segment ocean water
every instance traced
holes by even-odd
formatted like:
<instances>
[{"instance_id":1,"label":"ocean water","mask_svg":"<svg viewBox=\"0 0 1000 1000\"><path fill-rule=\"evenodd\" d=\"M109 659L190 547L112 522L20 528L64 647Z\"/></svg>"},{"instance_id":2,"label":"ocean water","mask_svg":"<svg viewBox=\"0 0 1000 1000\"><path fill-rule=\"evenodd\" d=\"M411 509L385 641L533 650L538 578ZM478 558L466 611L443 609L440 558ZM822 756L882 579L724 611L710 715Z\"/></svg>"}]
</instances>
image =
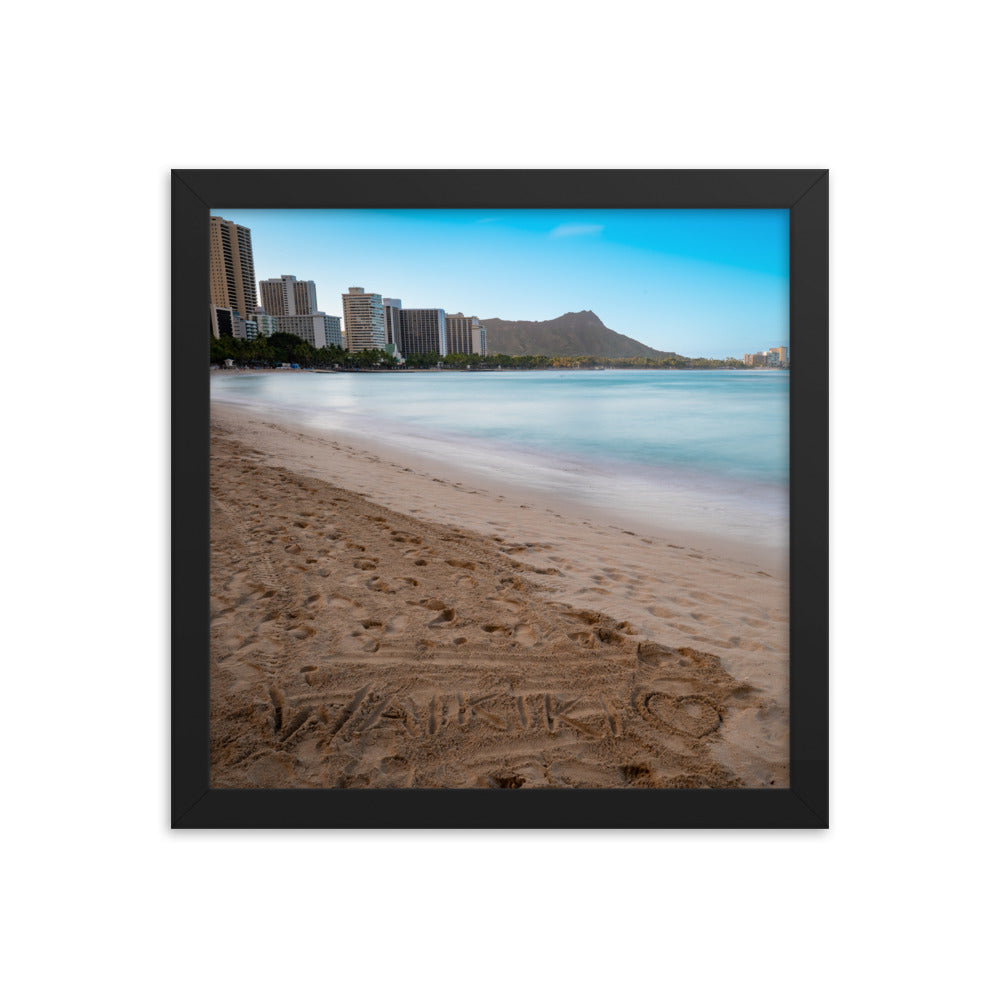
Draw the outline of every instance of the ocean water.
<instances>
[{"instance_id":1,"label":"ocean water","mask_svg":"<svg viewBox=\"0 0 1000 1000\"><path fill-rule=\"evenodd\" d=\"M265 373L211 379L212 400L244 405L330 433L363 437L448 462L481 476L655 521L684 522L706 530L723 531L775 545L787 538L789 372L604 370L559 372Z\"/></svg>"}]
</instances>

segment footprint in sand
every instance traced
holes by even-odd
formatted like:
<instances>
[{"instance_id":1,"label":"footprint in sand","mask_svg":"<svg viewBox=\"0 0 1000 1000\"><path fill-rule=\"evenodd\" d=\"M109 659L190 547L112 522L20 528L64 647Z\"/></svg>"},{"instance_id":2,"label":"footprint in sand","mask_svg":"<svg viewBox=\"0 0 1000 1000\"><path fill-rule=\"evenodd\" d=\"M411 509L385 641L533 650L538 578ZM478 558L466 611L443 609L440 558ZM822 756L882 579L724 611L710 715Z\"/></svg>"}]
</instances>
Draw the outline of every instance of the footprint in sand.
<instances>
[{"instance_id":1,"label":"footprint in sand","mask_svg":"<svg viewBox=\"0 0 1000 1000\"><path fill-rule=\"evenodd\" d=\"M736 636L734 636L729 639L733 646L740 649L759 652L767 650L770 648L762 643Z\"/></svg>"},{"instance_id":2,"label":"footprint in sand","mask_svg":"<svg viewBox=\"0 0 1000 1000\"><path fill-rule=\"evenodd\" d=\"M719 624L719 620L713 616L702 613L693 612L688 616L698 623L705 624L712 626Z\"/></svg>"},{"instance_id":3,"label":"footprint in sand","mask_svg":"<svg viewBox=\"0 0 1000 1000\"><path fill-rule=\"evenodd\" d=\"M456 618L456 612L454 608L449 607L443 602L437 599L428 599L420 602L420 605L428 610L441 612L437 616L428 622L428 626L441 626L450 624L454 622Z\"/></svg>"},{"instance_id":4,"label":"footprint in sand","mask_svg":"<svg viewBox=\"0 0 1000 1000\"><path fill-rule=\"evenodd\" d=\"M665 619L669 619L677 617L676 613L666 608L658 606L651 606L646 609L649 613L658 618Z\"/></svg>"},{"instance_id":5,"label":"footprint in sand","mask_svg":"<svg viewBox=\"0 0 1000 1000\"><path fill-rule=\"evenodd\" d=\"M354 617L363 616L365 613L364 607L358 602L345 596L338 594L332 594L327 599L328 605L339 612L351 614Z\"/></svg>"},{"instance_id":6,"label":"footprint in sand","mask_svg":"<svg viewBox=\"0 0 1000 1000\"><path fill-rule=\"evenodd\" d=\"M520 623L515 628L513 634L515 641L522 645L529 647L536 645L539 639L538 634L530 624L526 623Z\"/></svg>"},{"instance_id":7,"label":"footprint in sand","mask_svg":"<svg viewBox=\"0 0 1000 1000\"><path fill-rule=\"evenodd\" d=\"M356 655L360 653L376 653L380 648L380 641L372 636L368 636L363 632L356 632L344 638L335 648L335 652L341 655Z\"/></svg>"},{"instance_id":8,"label":"footprint in sand","mask_svg":"<svg viewBox=\"0 0 1000 1000\"><path fill-rule=\"evenodd\" d=\"M676 596L671 598L672 602L682 607L699 607L701 603L684 597Z\"/></svg>"},{"instance_id":9,"label":"footprint in sand","mask_svg":"<svg viewBox=\"0 0 1000 1000\"><path fill-rule=\"evenodd\" d=\"M514 610L519 611L525 607L524 602L512 599L504 598L489 598L486 603L497 606L498 610L505 611Z\"/></svg>"},{"instance_id":10,"label":"footprint in sand","mask_svg":"<svg viewBox=\"0 0 1000 1000\"><path fill-rule=\"evenodd\" d=\"M379 784L387 784L392 787L411 787L414 780L414 769L412 765L406 758L397 755L381 759L378 767L378 771L381 777Z\"/></svg>"},{"instance_id":11,"label":"footprint in sand","mask_svg":"<svg viewBox=\"0 0 1000 1000\"><path fill-rule=\"evenodd\" d=\"M398 614L391 618L385 625L385 634L395 634L405 631L408 625L409 621L408 617L403 614Z\"/></svg>"},{"instance_id":12,"label":"footprint in sand","mask_svg":"<svg viewBox=\"0 0 1000 1000\"><path fill-rule=\"evenodd\" d=\"M451 608L444 608L440 614L428 623L428 627L439 627L453 624L456 619L456 611Z\"/></svg>"},{"instance_id":13,"label":"footprint in sand","mask_svg":"<svg viewBox=\"0 0 1000 1000\"><path fill-rule=\"evenodd\" d=\"M693 637L697 636L697 629L677 623L672 626L676 631L680 632L689 637Z\"/></svg>"},{"instance_id":14,"label":"footprint in sand","mask_svg":"<svg viewBox=\"0 0 1000 1000\"><path fill-rule=\"evenodd\" d=\"M476 775L469 769L457 761L447 762L439 767L434 775L436 782L446 788L455 788L471 786L476 783Z\"/></svg>"}]
</instances>

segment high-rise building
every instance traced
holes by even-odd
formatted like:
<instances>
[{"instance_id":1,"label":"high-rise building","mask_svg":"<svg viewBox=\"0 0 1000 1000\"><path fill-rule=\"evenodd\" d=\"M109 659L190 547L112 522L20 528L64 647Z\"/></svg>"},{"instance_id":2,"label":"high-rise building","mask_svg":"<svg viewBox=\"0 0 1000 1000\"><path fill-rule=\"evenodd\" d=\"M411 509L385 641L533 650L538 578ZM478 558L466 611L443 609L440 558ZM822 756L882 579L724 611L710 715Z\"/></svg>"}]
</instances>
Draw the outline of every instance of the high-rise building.
<instances>
[{"instance_id":1,"label":"high-rise building","mask_svg":"<svg viewBox=\"0 0 1000 1000\"><path fill-rule=\"evenodd\" d=\"M350 287L347 293L342 293L344 334L347 350L352 353L368 349L385 349L387 343L386 337L384 308L382 296L375 293L366 293L363 287Z\"/></svg>"},{"instance_id":2,"label":"high-rise building","mask_svg":"<svg viewBox=\"0 0 1000 1000\"><path fill-rule=\"evenodd\" d=\"M248 228L216 216L210 216L210 282L211 304L216 307L234 310L244 319L257 305L257 297L251 238L251 234Z\"/></svg>"},{"instance_id":3,"label":"high-rise building","mask_svg":"<svg viewBox=\"0 0 1000 1000\"><path fill-rule=\"evenodd\" d=\"M404 357L420 353L436 353L444 356L447 352L446 345L445 314L443 309L400 309L401 337L399 347Z\"/></svg>"},{"instance_id":4,"label":"high-rise building","mask_svg":"<svg viewBox=\"0 0 1000 1000\"><path fill-rule=\"evenodd\" d=\"M446 353L486 355L486 329L475 316L467 317L460 313L455 314L447 314L445 318L446 328Z\"/></svg>"},{"instance_id":5,"label":"high-rise building","mask_svg":"<svg viewBox=\"0 0 1000 1000\"><path fill-rule=\"evenodd\" d=\"M315 282L311 280L298 280L295 275L283 275L277 279L268 279L260 281L261 299L264 310L272 316L285 316L310 315L318 312Z\"/></svg>"},{"instance_id":6,"label":"high-rise building","mask_svg":"<svg viewBox=\"0 0 1000 1000\"><path fill-rule=\"evenodd\" d=\"M321 312L315 312L308 315L278 316L273 319L277 331L292 334L306 341L316 348L328 346L343 347L340 318Z\"/></svg>"},{"instance_id":7,"label":"high-rise building","mask_svg":"<svg viewBox=\"0 0 1000 1000\"><path fill-rule=\"evenodd\" d=\"M383 297L383 304L386 340L387 345L398 345L401 331L400 320L401 300Z\"/></svg>"},{"instance_id":8,"label":"high-rise building","mask_svg":"<svg viewBox=\"0 0 1000 1000\"><path fill-rule=\"evenodd\" d=\"M232 337L238 339L248 339L246 322L242 319L237 310L229 308L211 305L211 328L213 336L217 339L221 337Z\"/></svg>"}]
</instances>

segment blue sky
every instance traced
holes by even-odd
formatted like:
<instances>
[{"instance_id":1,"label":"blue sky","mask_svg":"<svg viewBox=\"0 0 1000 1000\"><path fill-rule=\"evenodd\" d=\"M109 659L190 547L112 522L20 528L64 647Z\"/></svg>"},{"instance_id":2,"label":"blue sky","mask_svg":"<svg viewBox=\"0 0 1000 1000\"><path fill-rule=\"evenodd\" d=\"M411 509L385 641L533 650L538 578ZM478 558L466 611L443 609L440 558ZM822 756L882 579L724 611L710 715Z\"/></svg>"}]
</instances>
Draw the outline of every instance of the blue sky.
<instances>
[{"instance_id":1,"label":"blue sky","mask_svg":"<svg viewBox=\"0 0 1000 1000\"><path fill-rule=\"evenodd\" d=\"M341 316L341 293L353 284L401 300L404 307L433 307L466 314L514 320L545 320L573 311L593 310L608 327L658 349L687 355L722 358L788 344L788 214L786 210L478 210L456 209L340 210L227 210L212 212L251 228L257 280L289 274L316 282L319 309Z\"/></svg>"}]
</instances>

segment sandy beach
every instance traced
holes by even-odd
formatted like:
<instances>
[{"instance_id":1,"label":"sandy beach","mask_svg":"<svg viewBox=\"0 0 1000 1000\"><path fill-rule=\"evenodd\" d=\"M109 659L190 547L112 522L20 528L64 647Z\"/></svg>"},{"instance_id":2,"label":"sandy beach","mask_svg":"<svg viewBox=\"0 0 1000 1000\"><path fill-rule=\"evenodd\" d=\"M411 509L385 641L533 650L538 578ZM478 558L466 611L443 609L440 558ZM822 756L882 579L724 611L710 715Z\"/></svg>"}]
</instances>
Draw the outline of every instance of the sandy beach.
<instances>
[{"instance_id":1,"label":"sandy beach","mask_svg":"<svg viewBox=\"0 0 1000 1000\"><path fill-rule=\"evenodd\" d=\"M700 532L665 530L501 484L358 436L331 435L234 405L213 403L211 473L211 780L213 787L788 787L788 577L785 552Z\"/></svg>"}]
</instances>

